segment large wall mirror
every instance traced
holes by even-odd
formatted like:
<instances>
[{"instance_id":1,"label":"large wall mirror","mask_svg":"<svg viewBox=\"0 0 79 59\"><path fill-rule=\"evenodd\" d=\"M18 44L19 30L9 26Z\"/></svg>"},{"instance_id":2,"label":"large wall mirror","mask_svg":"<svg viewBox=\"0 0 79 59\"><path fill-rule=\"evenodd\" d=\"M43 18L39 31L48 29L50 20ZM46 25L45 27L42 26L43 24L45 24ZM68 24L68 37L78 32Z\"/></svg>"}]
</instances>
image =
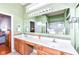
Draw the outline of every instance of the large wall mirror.
<instances>
[{"instance_id":1,"label":"large wall mirror","mask_svg":"<svg viewBox=\"0 0 79 59\"><path fill-rule=\"evenodd\" d=\"M34 25L35 23L34 28L35 26L34 33L43 33L54 34L61 35L59 34L64 35L69 35L70 27L69 28L70 24L69 26L70 22L69 24L70 14L70 9L68 8L61 10L49 13L42 15L30 18L34 20Z\"/></svg>"}]
</instances>

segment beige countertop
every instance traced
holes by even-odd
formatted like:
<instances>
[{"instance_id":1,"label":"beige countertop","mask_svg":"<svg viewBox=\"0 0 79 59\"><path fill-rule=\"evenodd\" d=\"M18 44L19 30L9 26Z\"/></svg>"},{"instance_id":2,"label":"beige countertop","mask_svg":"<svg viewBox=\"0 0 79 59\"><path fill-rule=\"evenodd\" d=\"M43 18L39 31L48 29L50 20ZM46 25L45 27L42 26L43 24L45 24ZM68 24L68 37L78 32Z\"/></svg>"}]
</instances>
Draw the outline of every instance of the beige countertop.
<instances>
[{"instance_id":1,"label":"beige countertop","mask_svg":"<svg viewBox=\"0 0 79 59\"><path fill-rule=\"evenodd\" d=\"M26 32L25 34L35 35L39 35L49 37L53 37L60 38L69 39L70 41L70 38L71 40L70 35L60 35L54 34L42 33L38 33Z\"/></svg>"}]
</instances>

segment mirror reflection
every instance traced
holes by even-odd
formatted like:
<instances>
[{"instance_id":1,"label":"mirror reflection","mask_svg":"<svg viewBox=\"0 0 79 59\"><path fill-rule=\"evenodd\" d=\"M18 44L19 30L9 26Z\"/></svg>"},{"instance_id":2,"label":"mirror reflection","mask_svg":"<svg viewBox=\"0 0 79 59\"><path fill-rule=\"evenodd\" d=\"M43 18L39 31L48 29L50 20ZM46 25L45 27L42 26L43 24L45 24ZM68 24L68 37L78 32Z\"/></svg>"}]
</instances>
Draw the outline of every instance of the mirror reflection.
<instances>
[{"instance_id":1,"label":"mirror reflection","mask_svg":"<svg viewBox=\"0 0 79 59\"><path fill-rule=\"evenodd\" d=\"M70 9L69 8L65 8L67 9L59 10L54 12L48 13L43 15L37 16L30 18L31 19L30 24L30 32L41 33L55 34L68 35L69 35L70 28L69 30L70 26L69 28L70 24L69 26L70 14Z\"/></svg>"}]
</instances>

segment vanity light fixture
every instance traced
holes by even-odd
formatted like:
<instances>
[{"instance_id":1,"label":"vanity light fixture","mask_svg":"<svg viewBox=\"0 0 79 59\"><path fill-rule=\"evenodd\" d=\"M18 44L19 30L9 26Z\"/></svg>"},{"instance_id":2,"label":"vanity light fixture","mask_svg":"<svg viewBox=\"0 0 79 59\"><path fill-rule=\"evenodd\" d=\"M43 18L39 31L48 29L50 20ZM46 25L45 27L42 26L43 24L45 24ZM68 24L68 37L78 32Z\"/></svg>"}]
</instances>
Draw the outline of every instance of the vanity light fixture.
<instances>
[{"instance_id":1,"label":"vanity light fixture","mask_svg":"<svg viewBox=\"0 0 79 59\"><path fill-rule=\"evenodd\" d=\"M49 11L49 8L46 10Z\"/></svg>"},{"instance_id":2,"label":"vanity light fixture","mask_svg":"<svg viewBox=\"0 0 79 59\"><path fill-rule=\"evenodd\" d=\"M46 10L47 9L42 10L45 12Z\"/></svg>"},{"instance_id":3,"label":"vanity light fixture","mask_svg":"<svg viewBox=\"0 0 79 59\"><path fill-rule=\"evenodd\" d=\"M41 14L43 10L40 10Z\"/></svg>"},{"instance_id":4,"label":"vanity light fixture","mask_svg":"<svg viewBox=\"0 0 79 59\"><path fill-rule=\"evenodd\" d=\"M32 14L29 15L32 16Z\"/></svg>"},{"instance_id":5,"label":"vanity light fixture","mask_svg":"<svg viewBox=\"0 0 79 59\"><path fill-rule=\"evenodd\" d=\"M70 23L74 23L78 21L77 20L76 17L72 17L69 21Z\"/></svg>"},{"instance_id":6,"label":"vanity light fixture","mask_svg":"<svg viewBox=\"0 0 79 59\"><path fill-rule=\"evenodd\" d=\"M42 15L48 13L52 11L52 8L44 8L46 9L37 10L39 11L32 12L30 16L34 17L37 16Z\"/></svg>"},{"instance_id":7,"label":"vanity light fixture","mask_svg":"<svg viewBox=\"0 0 79 59\"><path fill-rule=\"evenodd\" d=\"M47 24L43 24L42 22L42 26L45 26Z\"/></svg>"},{"instance_id":8,"label":"vanity light fixture","mask_svg":"<svg viewBox=\"0 0 79 59\"><path fill-rule=\"evenodd\" d=\"M41 22L37 22L37 25L42 25L42 23Z\"/></svg>"},{"instance_id":9,"label":"vanity light fixture","mask_svg":"<svg viewBox=\"0 0 79 59\"><path fill-rule=\"evenodd\" d=\"M61 27L63 25L60 23L59 22L58 27Z\"/></svg>"},{"instance_id":10,"label":"vanity light fixture","mask_svg":"<svg viewBox=\"0 0 79 59\"><path fill-rule=\"evenodd\" d=\"M29 15L32 16L32 14Z\"/></svg>"}]
</instances>

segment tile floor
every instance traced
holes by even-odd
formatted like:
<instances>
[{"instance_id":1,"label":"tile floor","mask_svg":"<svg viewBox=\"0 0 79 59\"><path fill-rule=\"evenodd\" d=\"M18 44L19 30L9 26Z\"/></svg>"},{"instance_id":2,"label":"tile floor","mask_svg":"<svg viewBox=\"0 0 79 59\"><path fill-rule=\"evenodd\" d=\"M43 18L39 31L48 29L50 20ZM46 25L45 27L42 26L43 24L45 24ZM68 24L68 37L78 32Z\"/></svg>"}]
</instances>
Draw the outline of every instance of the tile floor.
<instances>
[{"instance_id":1,"label":"tile floor","mask_svg":"<svg viewBox=\"0 0 79 59\"><path fill-rule=\"evenodd\" d=\"M6 55L22 55L20 54L19 53L15 51L16 52L13 52ZM33 52L29 55L37 55L36 51L34 49Z\"/></svg>"},{"instance_id":2,"label":"tile floor","mask_svg":"<svg viewBox=\"0 0 79 59\"><path fill-rule=\"evenodd\" d=\"M4 55L10 52L10 50L5 44L1 44L3 45L0 45L0 55Z\"/></svg>"},{"instance_id":3,"label":"tile floor","mask_svg":"<svg viewBox=\"0 0 79 59\"><path fill-rule=\"evenodd\" d=\"M22 55L17 52L13 52L6 55Z\"/></svg>"}]
</instances>

